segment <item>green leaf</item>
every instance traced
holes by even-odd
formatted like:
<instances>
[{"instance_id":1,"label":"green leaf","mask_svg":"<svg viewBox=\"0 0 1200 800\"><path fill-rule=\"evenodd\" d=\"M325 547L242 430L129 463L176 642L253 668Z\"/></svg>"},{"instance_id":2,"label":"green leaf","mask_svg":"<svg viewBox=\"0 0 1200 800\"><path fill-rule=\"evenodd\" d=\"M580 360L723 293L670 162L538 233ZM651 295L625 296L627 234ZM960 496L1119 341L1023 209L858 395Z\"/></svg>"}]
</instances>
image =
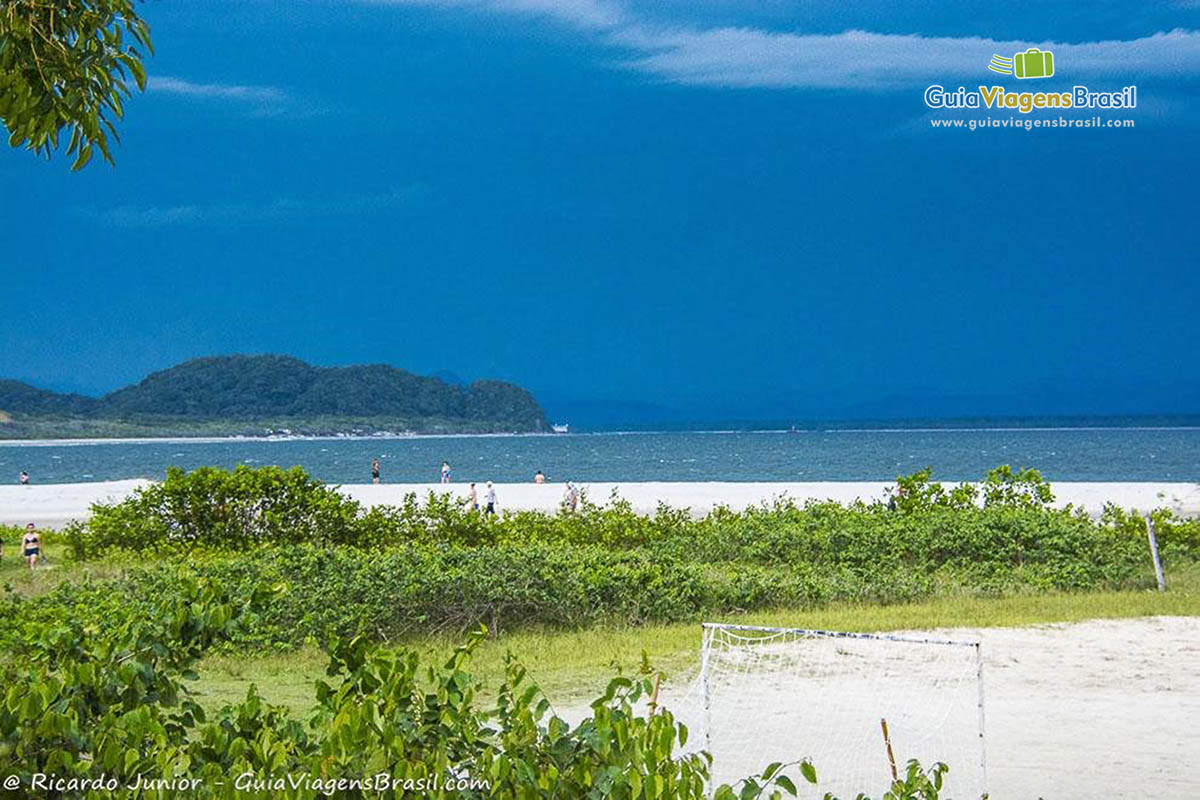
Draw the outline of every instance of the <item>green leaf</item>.
<instances>
[{"instance_id":1,"label":"green leaf","mask_svg":"<svg viewBox=\"0 0 1200 800\"><path fill-rule=\"evenodd\" d=\"M145 68L138 57L134 56L125 61L133 74L139 90L145 91L147 80Z\"/></svg>"},{"instance_id":2,"label":"green leaf","mask_svg":"<svg viewBox=\"0 0 1200 800\"><path fill-rule=\"evenodd\" d=\"M76 171L80 170L84 167L91 161L93 154L93 145L89 143L81 148L77 157L72 166L72 170Z\"/></svg>"}]
</instances>

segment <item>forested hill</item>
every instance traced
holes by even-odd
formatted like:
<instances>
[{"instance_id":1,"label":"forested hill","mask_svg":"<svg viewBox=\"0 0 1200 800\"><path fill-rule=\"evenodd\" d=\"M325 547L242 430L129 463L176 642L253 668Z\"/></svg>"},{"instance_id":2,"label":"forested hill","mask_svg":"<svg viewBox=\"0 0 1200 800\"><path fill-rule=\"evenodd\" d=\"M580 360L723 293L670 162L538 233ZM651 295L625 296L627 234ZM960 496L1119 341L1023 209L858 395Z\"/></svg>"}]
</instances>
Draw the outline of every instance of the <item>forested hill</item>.
<instances>
[{"instance_id":1,"label":"forested hill","mask_svg":"<svg viewBox=\"0 0 1200 800\"><path fill-rule=\"evenodd\" d=\"M256 434L284 430L310 434L398 432L537 432L549 430L544 412L532 395L519 386L499 381L477 381L465 387L386 365L315 367L293 357L276 355L238 356L198 358L147 376L143 381L98 398L51 392L14 381L0 380L0 438L13 438L40 435L119 435Z\"/></svg>"}]
</instances>

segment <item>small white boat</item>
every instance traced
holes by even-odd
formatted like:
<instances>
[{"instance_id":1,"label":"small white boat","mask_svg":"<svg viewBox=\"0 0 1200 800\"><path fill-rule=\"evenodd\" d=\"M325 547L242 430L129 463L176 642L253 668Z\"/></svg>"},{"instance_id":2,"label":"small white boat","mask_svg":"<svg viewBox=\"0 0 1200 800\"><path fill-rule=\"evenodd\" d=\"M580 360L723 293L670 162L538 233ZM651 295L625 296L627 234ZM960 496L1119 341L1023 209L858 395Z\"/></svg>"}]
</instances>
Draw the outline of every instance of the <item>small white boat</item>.
<instances>
[{"instance_id":1,"label":"small white boat","mask_svg":"<svg viewBox=\"0 0 1200 800\"><path fill-rule=\"evenodd\" d=\"M554 433L569 433L569 424L552 424L551 428Z\"/></svg>"}]
</instances>

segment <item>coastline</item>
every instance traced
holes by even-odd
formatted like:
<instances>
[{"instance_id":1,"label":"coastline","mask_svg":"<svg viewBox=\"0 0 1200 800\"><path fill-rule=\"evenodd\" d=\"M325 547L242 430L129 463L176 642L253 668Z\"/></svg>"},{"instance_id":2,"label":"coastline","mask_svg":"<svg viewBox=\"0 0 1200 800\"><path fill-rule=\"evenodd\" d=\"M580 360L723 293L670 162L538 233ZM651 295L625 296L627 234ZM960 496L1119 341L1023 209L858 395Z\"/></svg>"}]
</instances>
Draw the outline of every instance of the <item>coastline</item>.
<instances>
[{"instance_id":1,"label":"coastline","mask_svg":"<svg viewBox=\"0 0 1200 800\"><path fill-rule=\"evenodd\" d=\"M472 438L540 437L569 435L546 432L445 433L419 433L413 432L364 435L333 435L243 436L188 436L142 437L20 439L0 439L0 447L17 446L43 447L56 446L78 446L102 444L214 444L252 442L275 443L314 441L388 441L417 439Z\"/></svg>"},{"instance_id":2,"label":"coastline","mask_svg":"<svg viewBox=\"0 0 1200 800\"><path fill-rule=\"evenodd\" d=\"M883 500L894 481L813 482L581 482L577 484L590 502L607 505L614 492L638 513L651 514L662 504L704 515L720 505L739 510L785 498L801 504L809 501L864 502ZM143 479L21 486L0 486L0 525L24 525L31 522L40 527L59 528L74 520L86 520L92 504L117 502L151 481ZM1166 507L1182 515L1200 515L1200 484L1185 482L1053 482L1056 508L1071 505L1093 515L1101 514L1106 503L1143 512ZM431 493L466 499L468 484L395 483L391 484L347 484L334 487L366 507L401 504L409 493L422 499ZM495 483L500 511L556 511L561 503L565 483ZM476 486L482 496L482 483Z\"/></svg>"},{"instance_id":3,"label":"coastline","mask_svg":"<svg viewBox=\"0 0 1200 800\"><path fill-rule=\"evenodd\" d=\"M69 446L99 444L210 444L248 442L361 441L388 441L418 439L453 439L585 436L711 435L762 435L887 434L993 432L1197 431L1200 427L1196 424L1062 425L1001 425L991 424L969 425L888 425L877 427L849 424L842 426L835 423L827 426L795 429L781 428L714 428L614 429L578 430L567 433L546 431L483 432L479 433L451 432L392 432L372 434L215 435L53 438L0 438L0 447Z\"/></svg>"}]
</instances>

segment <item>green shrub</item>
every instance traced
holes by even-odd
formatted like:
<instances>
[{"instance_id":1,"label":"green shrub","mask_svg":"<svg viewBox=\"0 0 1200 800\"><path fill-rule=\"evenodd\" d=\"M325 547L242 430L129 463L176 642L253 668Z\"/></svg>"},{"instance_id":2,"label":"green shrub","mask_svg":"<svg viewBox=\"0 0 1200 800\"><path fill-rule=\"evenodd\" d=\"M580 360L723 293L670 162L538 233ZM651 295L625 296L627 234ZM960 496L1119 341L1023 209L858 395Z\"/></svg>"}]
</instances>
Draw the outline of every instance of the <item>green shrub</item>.
<instances>
[{"instance_id":1,"label":"green shrub","mask_svg":"<svg viewBox=\"0 0 1200 800\"><path fill-rule=\"evenodd\" d=\"M96 504L87 525L66 529L67 542L77 559L93 557L116 547L142 552L162 548L187 549L198 546L240 549L264 543L300 543L357 544L359 506L335 490L310 478L301 468L256 467L239 466L230 471L206 467L188 473L178 468L169 468L165 482L140 488L130 497L114 505Z\"/></svg>"},{"instance_id":2,"label":"green shrub","mask_svg":"<svg viewBox=\"0 0 1200 800\"><path fill-rule=\"evenodd\" d=\"M615 495L604 508L586 501L577 513L482 515L441 494L363 512L357 504L295 470L240 468L232 470L171 471L166 482L115 505L97 507L92 521L62 533L78 556L156 554L109 588L65 588L38 601L45 606L66 605L85 613L120 613L112 604L132 607L172 588L179 575L220 580L239 596L264 583L291 587L252 619L235 640L247 645L293 645L308 639L365 632L383 641L416 632L468 629L482 622L494 630L540 625L572 628L609 621L627 624L679 621L720 613L817 605L833 601L902 602L941 592L989 594L1022 591L1134 588L1153 585L1143 520L1111 507L1098 522L1077 511L1049 508L1050 490L1035 471L992 470L980 499L962 487L947 492L925 471L901 480L895 505L777 502L739 512L719 508L700 518L666 507L642 516ZM1166 563L1200 555L1200 523L1155 512Z\"/></svg>"},{"instance_id":3,"label":"green shrub","mask_svg":"<svg viewBox=\"0 0 1200 800\"><path fill-rule=\"evenodd\" d=\"M335 640L329 648L328 679L315 682L316 710L304 725L263 701L252 685L243 701L208 715L185 687L194 663L215 642L235 630L243 614L263 598L260 592L240 603L215 584L185 582L147 608L146 614L105 630L90 629L71 619L26 624L0 668L6 689L0 707L0 771L6 775L6 792L35 794L34 775L52 775L63 781L104 781L105 790L50 790L53 796L172 797L231 798L244 795L258 781L263 793L294 798L408 796L517 799L545 797L699 800L709 796L709 755L681 752L689 733L666 709L635 710L644 698L654 702L659 676L645 664L641 675L615 677L591 706L591 715L574 726L559 718L516 658L510 655L494 707L483 709L476 702L480 684L469 672L471 653L486 631L478 631L441 666L422 667L414 651L384 649L362 637ZM722 800L797 795L786 768L797 766L804 779L816 783L816 771L808 762L773 763L760 775L711 789ZM903 779L895 781L888 798L937 798L945 765L935 765L927 774L913 761ZM127 788L148 781L169 781L167 788L140 790Z\"/></svg>"},{"instance_id":4,"label":"green shrub","mask_svg":"<svg viewBox=\"0 0 1200 800\"><path fill-rule=\"evenodd\" d=\"M1169 509L1158 509L1149 514L1154 523L1156 538L1164 564L1169 564L1177 560L1195 559L1200 553L1200 518L1181 518ZM1142 514L1126 511L1112 504L1106 504L1100 523L1105 529L1124 539L1141 543L1142 548L1148 546L1146 519Z\"/></svg>"},{"instance_id":5,"label":"green shrub","mask_svg":"<svg viewBox=\"0 0 1200 800\"><path fill-rule=\"evenodd\" d=\"M25 532L24 527L13 525L4 525L0 524L0 547L7 548L16 548L19 544Z\"/></svg>"}]
</instances>

